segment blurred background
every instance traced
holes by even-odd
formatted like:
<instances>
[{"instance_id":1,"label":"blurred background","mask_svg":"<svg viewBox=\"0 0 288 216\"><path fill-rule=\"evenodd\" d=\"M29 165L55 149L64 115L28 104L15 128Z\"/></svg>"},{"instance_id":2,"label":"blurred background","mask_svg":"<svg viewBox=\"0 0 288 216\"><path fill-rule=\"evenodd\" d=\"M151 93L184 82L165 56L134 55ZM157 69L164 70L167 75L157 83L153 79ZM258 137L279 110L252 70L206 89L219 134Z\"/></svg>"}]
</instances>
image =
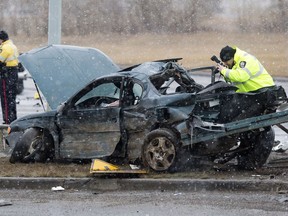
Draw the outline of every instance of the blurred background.
<instances>
[{"instance_id":1,"label":"blurred background","mask_svg":"<svg viewBox=\"0 0 288 216\"><path fill-rule=\"evenodd\" d=\"M255 55L272 75L279 76L287 76L288 58L287 43L288 29L288 0L239 0L235 1L227 0L103 0L62 0L62 34L61 43L98 48L111 57L117 64L125 66L146 61L177 57L182 57L183 66L189 68L201 66L214 65L209 58L214 54L218 56L221 48L227 45L235 45L242 49ZM0 28L6 30L21 52L25 52L31 49L47 45L48 19L49 0L15 0L11 1L0 0Z\"/></svg>"}]
</instances>

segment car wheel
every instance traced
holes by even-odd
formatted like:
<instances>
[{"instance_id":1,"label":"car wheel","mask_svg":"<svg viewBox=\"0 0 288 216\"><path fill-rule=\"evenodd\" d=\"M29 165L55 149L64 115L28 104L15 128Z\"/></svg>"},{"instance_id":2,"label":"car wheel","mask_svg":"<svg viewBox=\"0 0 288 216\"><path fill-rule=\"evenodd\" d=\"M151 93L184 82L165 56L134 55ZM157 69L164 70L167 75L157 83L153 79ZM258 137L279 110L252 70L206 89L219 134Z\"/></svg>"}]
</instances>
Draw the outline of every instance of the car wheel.
<instances>
[{"instance_id":1,"label":"car wheel","mask_svg":"<svg viewBox=\"0 0 288 216\"><path fill-rule=\"evenodd\" d=\"M271 126L266 128L264 129L266 130L261 131L253 138L247 138L241 141L241 142L248 143L252 144L252 148L246 151L239 154L238 159L238 164L239 168L247 170L251 170L255 169L260 168L264 165L268 158L272 150L275 138L275 134L274 131Z\"/></svg>"},{"instance_id":2,"label":"car wheel","mask_svg":"<svg viewBox=\"0 0 288 216\"><path fill-rule=\"evenodd\" d=\"M29 128L23 135L21 139L16 144L11 155L10 160L11 163L14 163L18 161L23 162L44 162L47 160L51 153L52 149L52 144L51 139L44 135L43 131L39 129L33 128Z\"/></svg>"},{"instance_id":3,"label":"car wheel","mask_svg":"<svg viewBox=\"0 0 288 216\"><path fill-rule=\"evenodd\" d=\"M168 171L174 168L176 162L176 158L178 150L178 141L177 137L171 130L167 129L158 129L151 132L145 137L144 144L142 150L142 160L145 167L148 167L155 171Z\"/></svg>"}]
</instances>

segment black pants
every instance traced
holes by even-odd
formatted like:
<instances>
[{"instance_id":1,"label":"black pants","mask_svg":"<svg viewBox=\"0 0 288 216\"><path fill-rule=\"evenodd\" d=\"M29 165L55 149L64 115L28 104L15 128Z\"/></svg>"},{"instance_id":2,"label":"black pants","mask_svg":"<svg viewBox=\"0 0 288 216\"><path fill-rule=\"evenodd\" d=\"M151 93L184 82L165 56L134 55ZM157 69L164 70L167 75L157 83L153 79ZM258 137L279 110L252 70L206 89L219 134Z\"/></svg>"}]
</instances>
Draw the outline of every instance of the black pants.
<instances>
[{"instance_id":1,"label":"black pants","mask_svg":"<svg viewBox=\"0 0 288 216\"><path fill-rule=\"evenodd\" d=\"M5 124L9 124L16 119L17 119L16 100L17 89L18 77L18 69L16 66L15 68L11 67L12 68L4 68L0 70L1 80L0 78L1 93L0 91L1 97L1 102L2 110L3 120Z\"/></svg>"}]
</instances>

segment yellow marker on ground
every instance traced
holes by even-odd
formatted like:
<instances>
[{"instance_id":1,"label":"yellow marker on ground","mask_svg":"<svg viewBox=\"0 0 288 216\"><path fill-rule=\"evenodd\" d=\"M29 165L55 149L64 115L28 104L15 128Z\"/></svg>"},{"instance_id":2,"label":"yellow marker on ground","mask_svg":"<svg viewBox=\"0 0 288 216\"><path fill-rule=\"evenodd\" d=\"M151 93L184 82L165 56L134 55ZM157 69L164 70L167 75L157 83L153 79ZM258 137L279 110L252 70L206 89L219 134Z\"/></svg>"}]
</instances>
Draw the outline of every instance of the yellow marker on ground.
<instances>
[{"instance_id":1,"label":"yellow marker on ground","mask_svg":"<svg viewBox=\"0 0 288 216\"><path fill-rule=\"evenodd\" d=\"M94 159L91 166L91 170L96 171L113 171L121 169L117 166L104 161L98 159Z\"/></svg>"},{"instance_id":2,"label":"yellow marker on ground","mask_svg":"<svg viewBox=\"0 0 288 216\"><path fill-rule=\"evenodd\" d=\"M123 166L120 167L98 159L93 159L90 170L90 173L101 174L111 174L115 173L122 174L146 174L147 172L146 170L136 169L131 169L131 167Z\"/></svg>"}]
</instances>

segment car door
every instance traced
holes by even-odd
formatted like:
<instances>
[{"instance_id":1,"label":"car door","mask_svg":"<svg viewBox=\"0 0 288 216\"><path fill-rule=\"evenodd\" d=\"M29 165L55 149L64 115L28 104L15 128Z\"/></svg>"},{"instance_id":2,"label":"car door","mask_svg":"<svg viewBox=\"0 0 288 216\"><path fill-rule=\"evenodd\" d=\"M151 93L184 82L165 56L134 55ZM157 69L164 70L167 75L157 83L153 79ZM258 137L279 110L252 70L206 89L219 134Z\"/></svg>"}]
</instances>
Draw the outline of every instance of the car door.
<instances>
[{"instance_id":1,"label":"car door","mask_svg":"<svg viewBox=\"0 0 288 216\"><path fill-rule=\"evenodd\" d=\"M95 84L93 83L84 88L84 90L77 95L68 103L67 107L57 118L57 122L60 129L60 146L59 151L61 158L69 158L73 159L88 158L94 158L112 155L121 137L120 128L120 106L108 106L109 102L117 101L120 97L121 87L121 80L117 79L110 79L104 79Z\"/></svg>"}]
</instances>

